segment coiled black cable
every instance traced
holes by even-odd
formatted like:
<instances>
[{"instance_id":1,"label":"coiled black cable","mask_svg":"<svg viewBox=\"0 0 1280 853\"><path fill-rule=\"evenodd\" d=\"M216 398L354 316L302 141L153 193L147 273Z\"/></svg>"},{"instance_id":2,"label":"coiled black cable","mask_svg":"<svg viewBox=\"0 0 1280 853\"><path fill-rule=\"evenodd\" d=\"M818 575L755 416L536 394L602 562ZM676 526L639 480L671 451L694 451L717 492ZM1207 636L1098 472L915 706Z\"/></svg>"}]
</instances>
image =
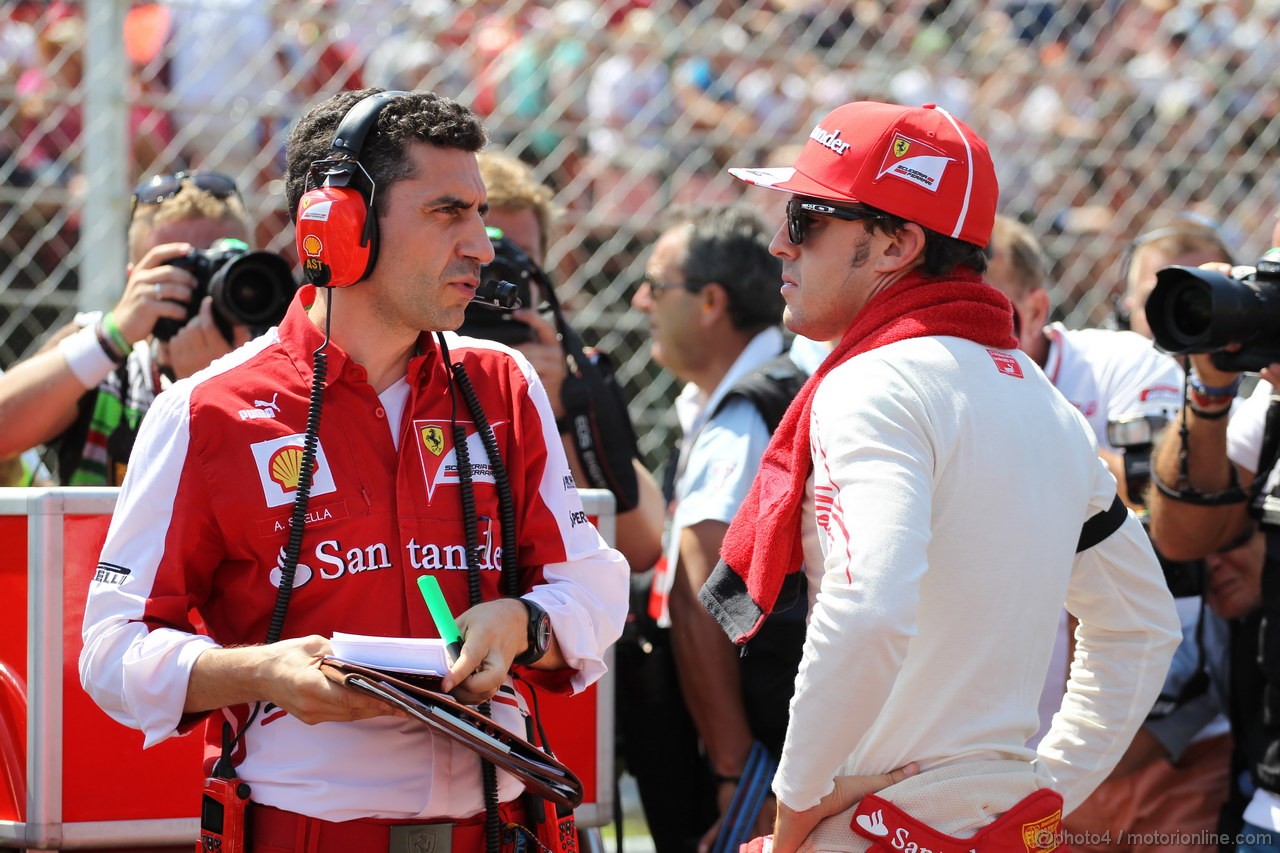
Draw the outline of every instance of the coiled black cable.
<instances>
[{"instance_id":1,"label":"coiled black cable","mask_svg":"<svg viewBox=\"0 0 1280 853\"><path fill-rule=\"evenodd\" d=\"M472 608L483 601L481 577L479 539L477 530L478 518L474 494L473 475L465 429L457 422L457 391L461 387L464 400L485 446L496 482L500 462L492 431L461 363L451 365L446 341L442 333L437 335L446 371L452 405L451 427L458 467L460 501L462 506L464 543L467 565L469 603ZM481 758L482 785L485 809L485 843L487 853L500 853L502 824L499 809L500 805L495 764ZM514 509L508 482L505 494L499 487L500 512L503 517L503 564L504 582L508 564L516 561L513 547L508 558L508 544L516 540L506 538L506 515L512 515L511 527L514 531ZM484 716L491 717L491 703L485 702L478 709Z\"/></svg>"},{"instance_id":2,"label":"coiled black cable","mask_svg":"<svg viewBox=\"0 0 1280 853\"><path fill-rule=\"evenodd\" d=\"M328 321L327 316L325 338L320 347L313 352L313 375L298 485L292 512L291 525L281 566L280 585L268 628L266 643L270 644L279 640L282 634L305 531L305 520L312 484L318 444L318 433L327 367Z\"/></svg>"},{"instance_id":3,"label":"coiled black cable","mask_svg":"<svg viewBox=\"0 0 1280 853\"><path fill-rule=\"evenodd\" d=\"M500 520L503 546L502 591L505 596L517 597L519 593L519 581L515 568L517 562L515 545L517 541L514 502L510 481L493 432L480 404L478 397L462 363L452 365L453 376L475 422L489 459L501 507Z\"/></svg>"}]
</instances>

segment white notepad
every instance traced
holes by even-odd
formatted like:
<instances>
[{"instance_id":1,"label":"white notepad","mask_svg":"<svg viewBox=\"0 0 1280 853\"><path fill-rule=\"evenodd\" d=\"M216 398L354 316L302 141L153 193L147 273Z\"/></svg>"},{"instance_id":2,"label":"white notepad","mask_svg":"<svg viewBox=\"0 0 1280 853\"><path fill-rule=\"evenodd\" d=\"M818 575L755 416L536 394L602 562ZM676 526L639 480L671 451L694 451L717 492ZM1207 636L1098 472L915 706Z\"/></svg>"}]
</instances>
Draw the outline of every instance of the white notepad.
<instances>
[{"instance_id":1,"label":"white notepad","mask_svg":"<svg viewBox=\"0 0 1280 853\"><path fill-rule=\"evenodd\" d=\"M444 640L437 638L408 638L360 635L335 632L331 640L333 656L365 666L422 675L445 675L449 669Z\"/></svg>"}]
</instances>

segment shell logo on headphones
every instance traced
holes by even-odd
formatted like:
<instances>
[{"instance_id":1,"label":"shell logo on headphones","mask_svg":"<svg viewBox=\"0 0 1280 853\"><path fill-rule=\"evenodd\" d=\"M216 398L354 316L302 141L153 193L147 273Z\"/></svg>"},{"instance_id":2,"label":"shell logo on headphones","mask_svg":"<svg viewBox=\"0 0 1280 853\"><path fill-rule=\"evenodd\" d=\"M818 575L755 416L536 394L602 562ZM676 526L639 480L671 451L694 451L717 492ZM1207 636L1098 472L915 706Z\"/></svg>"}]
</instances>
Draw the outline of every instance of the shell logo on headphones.
<instances>
[{"instance_id":1,"label":"shell logo on headphones","mask_svg":"<svg viewBox=\"0 0 1280 853\"><path fill-rule=\"evenodd\" d=\"M306 234L301 241L301 248L305 256L302 261L303 270L307 280L316 284L324 284L330 279L328 265L321 257L324 248L322 240L316 234Z\"/></svg>"}]
</instances>

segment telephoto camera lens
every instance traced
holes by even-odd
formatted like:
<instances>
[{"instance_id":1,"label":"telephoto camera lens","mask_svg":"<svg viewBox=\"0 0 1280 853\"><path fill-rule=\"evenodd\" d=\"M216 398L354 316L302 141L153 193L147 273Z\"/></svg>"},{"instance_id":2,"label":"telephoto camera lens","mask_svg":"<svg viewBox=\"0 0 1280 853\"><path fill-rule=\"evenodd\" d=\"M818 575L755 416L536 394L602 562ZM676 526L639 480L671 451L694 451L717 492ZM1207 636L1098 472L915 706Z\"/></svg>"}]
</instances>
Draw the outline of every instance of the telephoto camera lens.
<instances>
[{"instance_id":1,"label":"telephoto camera lens","mask_svg":"<svg viewBox=\"0 0 1280 853\"><path fill-rule=\"evenodd\" d=\"M1169 310L1172 325L1182 335L1189 339L1199 339L1208 334L1212 321L1212 300L1207 289L1192 286L1180 289L1175 294Z\"/></svg>"},{"instance_id":2,"label":"telephoto camera lens","mask_svg":"<svg viewBox=\"0 0 1280 853\"><path fill-rule=\"evenodd\" d=\"M212 278L210 288L216 314L234 323L257 328L270 327L282 319L297 288L288 264L281 256L271 252L251 251L227 262Z\"/></svg>"},{"instance_id":3,"label":"telephoto camera lens","mask_svg":"<svg viewBox=\"0 0 1280 853\"><path fill-rule=\"evenodd\" d=\"M243 241L228 238L217 241L208 251L193 250L186 255L169 261L171 265L188 270L196 280L185 319L160 318L151 331L158 340L168 341L198 313L200 305L206 295L212 296L214 322L228 343L234 340L232 325L244 325L259 333L282 320L297 289L288 261L274 252L249 250Z\"/></svg>"},{"instance_id":4,"label":"telephoto camera lens","mask_svg":"<svg viewBox=\"0 0 1280 853\"><path fill-rule=\"evenodd\" d=\"M1280 249L1271 249L1258 263L1257 268L1237 267L1231 276L1211 270L1182 266L1170 266L1157 271L1157 282L1146 302L1145 311L1156 344L1164 351L1175 354L1213 353L1213 361L1221 370L1256 371L1280 359ZM1240 345L1236 351L1225 351L1232 344Z\"/></svg>"}]
</instances>

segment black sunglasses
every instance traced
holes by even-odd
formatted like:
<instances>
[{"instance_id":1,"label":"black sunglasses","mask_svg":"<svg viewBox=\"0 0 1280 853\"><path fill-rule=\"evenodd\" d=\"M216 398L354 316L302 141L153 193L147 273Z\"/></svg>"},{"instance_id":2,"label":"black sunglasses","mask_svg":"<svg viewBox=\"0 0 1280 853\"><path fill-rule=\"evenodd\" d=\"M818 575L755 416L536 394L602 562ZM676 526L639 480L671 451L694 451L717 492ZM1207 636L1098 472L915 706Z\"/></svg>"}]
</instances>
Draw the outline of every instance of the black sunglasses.
<instances>
[{"instance_id":1,"label":"black sunglasses","mask_svg":"<svg viewBox=\"0 0 1280 853\"><path fill-rule=\"evenodd\" d=\"M158 175L137 185L134 189L132 195L131 216L139 205L159 204L179 194L187 182L219 199L223 199L233 196L240 197L236 181L227 175L215 172L196 171Z\"/></svg>"},{"instance_id":2,"label":"black sunglasses","mask_svg":"<svg viewBox=\"0 0 1280 853\"><path fill-rule=\"evenodd\" d=\"M641 282L649 286L651 297L656 300L661 297L662 293L673 290L685 289L689 289L686 284L679 284L664 282L646 272L641 276Z\"/></svg>"},{"instance_id":3,"label":"black sunglasses","mask_svg":"<svg viewBox=\"0 0 1280 853\"><path fill-rule=\"evenodd\" d=\"M852 208L836 206L825 202L792 198L787 202L786 209L788 236L791 243L798 245L802 243L809 219L814 216L823 216L847 221L870 220L884 220L889 218L887 214L862 208Z\"/></svg>"}]
</instances>

